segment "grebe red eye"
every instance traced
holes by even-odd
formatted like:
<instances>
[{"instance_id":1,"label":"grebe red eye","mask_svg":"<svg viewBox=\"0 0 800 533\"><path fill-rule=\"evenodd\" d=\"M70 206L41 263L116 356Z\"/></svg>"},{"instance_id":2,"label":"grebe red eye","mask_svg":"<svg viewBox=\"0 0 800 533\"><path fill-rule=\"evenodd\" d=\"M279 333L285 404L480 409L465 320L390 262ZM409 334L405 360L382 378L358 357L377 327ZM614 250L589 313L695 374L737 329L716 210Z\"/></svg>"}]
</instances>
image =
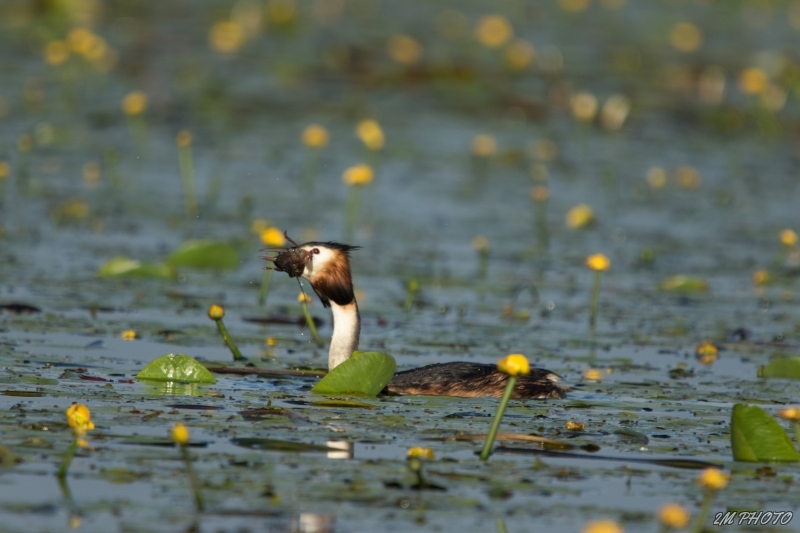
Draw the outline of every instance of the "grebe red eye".
<instances>
[{"instance_id":1,"label":"grebe red eye","mask_svg":"<svg viewBox=\"0 0 800 533\"><path fill-rule=\"evenodd\" d=\"M321 253L319 252L321 251L317 248L314 248L312 251L312 253L317 254Z\"/></svg>"}]
</instances>

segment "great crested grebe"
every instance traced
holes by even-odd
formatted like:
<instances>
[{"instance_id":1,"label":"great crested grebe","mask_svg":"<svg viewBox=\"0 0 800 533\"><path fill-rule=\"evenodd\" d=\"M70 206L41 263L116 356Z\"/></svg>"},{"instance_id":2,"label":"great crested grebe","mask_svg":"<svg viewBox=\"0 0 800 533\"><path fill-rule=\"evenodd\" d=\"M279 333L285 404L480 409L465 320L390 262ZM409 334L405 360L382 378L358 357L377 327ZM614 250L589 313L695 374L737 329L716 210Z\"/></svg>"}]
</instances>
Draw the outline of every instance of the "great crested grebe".
<instances>
[{"instance_id":1,"label":"great crested grebe","mask_svg":"<svg viewBox=\"0 0 800 533\"><path fill-rule=\"evenodd\" d=\"M348 253L360 247L332 242L309 242L299 245L286 237L295 247L268 250L279 253L274 257L261 256L267 260L273 262L275 270L285 272L291 277L303 277L308 280L324 307L330 307L333 315L333 332L329 353L329 370L346 361L358 348L361 322L357 303L354 294ZM395 373L387 387L389 392L404 395L435 395L465 397L502 397L509 376L498 371L496 365L464 362L453 362L428 365L420 368ZM519 379L512 397L518 399L539 398L562 398L566 396L565 389L558 385L559 376L545 369L531 368L529 374Z\"/></svg>"}]
</instances>

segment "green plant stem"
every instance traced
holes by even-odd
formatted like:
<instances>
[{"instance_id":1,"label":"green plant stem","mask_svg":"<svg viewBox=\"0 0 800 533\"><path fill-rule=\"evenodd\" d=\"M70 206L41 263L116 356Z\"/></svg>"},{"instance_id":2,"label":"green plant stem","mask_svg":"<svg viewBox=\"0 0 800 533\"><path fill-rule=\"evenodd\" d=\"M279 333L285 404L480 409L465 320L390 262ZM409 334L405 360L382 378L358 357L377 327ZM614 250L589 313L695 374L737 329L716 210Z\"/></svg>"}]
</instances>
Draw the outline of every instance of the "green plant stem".
<instances>
[{"instance_id":1,"label":"green plant stem","mask_svg":"<svg viewBox=\"0 0 800 533\"><path fill-rule=\"evenodd\" d=\"M517 380L517 376L510 376L503 396L498 407L498 409L489 431L487 438L479 458L483 461L486 461L490 454L492 446L499 428L499 426L512 394L514 390Z\"/></svg>"},{"instance_id":2,"label":"green plant stem","mask_svg":"<svg viewBox=\"0 0 800 533\"><path fill-rule=\"evenodd\" d=\"M798 444L800 444L800 423L798 422L793 422L793 426Z\"/></svg>"},{"instance_id":3,"label":"green plant stem","mask_svg":"<svg viewBox=\"0 0 800 533\"><path fill-rule=\"evenodd\" d=\"M404 304L404 310L409 312L413 304L415 297L417 291L409 289L408 288L406 298Z\"/></svg>"},{"instance_id":4,"label":"green plant stem","mask_svg":"<svg viewBox=\"0 0 800 533\"><path fill-rule=\"evenodd\" d=\"M593 333L595 330L598 304L599 300L600 284L602 273L600 270L595 271L591 298L590 311L590 329Z\"/></svg>"},{"instance_id":5,"label":"green plant stem","mask_svg":"<svg viewBox=\"0 0 800 533\"><path fill-rule=\"evenodd\" d=\"M324 347L324 342L319 335L309 310L306 302L302 300L301 305L303 311L305 319L314 340L318 347Z\"/></svg>"},{"instance_id":6,"label":"green plant stem","mask_svg":"<svg viewBox=\"0 0 800 533\"><path fill-rule=\"evenodd\" d=\"M347 243L353 242L357 223L360 199L362 186L356 185L350 187L350 192L347 200L345 214L345 224L343 237L343 241Z\"/></svg>"},{"instance_id":7,"label":"green plant stem","mask_svg":"<svg viewBox=\"0 0 800 533\"><path fill-rule=\"evenodd\" d=\"M73 436L72 442L68 448L58 472L57 477L61 479L65 478L72 461L73 457L79 446L78 442L79 440L78 436Z\"/></svg>"},{"instance_id":8,"label":"green plant stem","mask_svg":"<svg viewBox=\"0 0 800 533\"><path fill-rule=\"evenodd\" d=\"M478 250L478 275L479 279L485 281L488 276L488 264L489 254L487 250Z\"/></svg>"},{"instance_id":9,"label":"green plant stem","mask_svg":"<svg viewBox=\"0 0 800 533\"><path fill-rule=\"evenodd\" d=\"M187 446L179 444L182 458L185 464L186 470L194 496L196 508L198 512L203 512L204 508L205 508L204 501L201 494L199 481L195 473L190 455L189 454Z\"/></svg>"},{"instance_id":10,"label":"green plant stem","mask_svg":"<svg viewBox=\"0 0 800 533\"><path fill-rule=\"evenodd\" d=\"M549 248L549 232L547 222L547 200L543 200L536 202L536 223L539 246L541 250L545 250Z\"/></svg>"},{"instance_id":11,"label":"green plant stem","mask_svg":"<svg viewBox=\"0 0 800 533\"><path fill-rule=\"evenodd\" d=\"M696 517L696 519L691 529L692 533L701 533L710 514L715 496L717 492L705 490L704 499L701 507Z\"/></svg>"},{"instance_id":12,"label":"green plant stem","mask_svg":"<svg viewBox=\"0 0 800 533\"><path fill-rule=\"evenodd\" d=\"M503 520L501 519L497 519L496 521L496 525L497 533L507 533L507 529L505 524Z\"/></svg>"},{"instance_id":13,"label":"green plant stem","mask_svg":"<svg viewBox=\"0 0 800 533\"><path fill-rule=\"evenodd\" d=\"M265 269L263 275L259 293L258 304L263 307L265 305L270 286L273 269Z\"/></svg>"},{"instance_id":14,"label":"green plant stem","mask_svg":"<svg viewBox=\"0 0 800 533\"><path fill-rule=\"evenodd\" d=\"M246 359L242 355L232 338L228 332L224 324L222 319L215 320L219 331L234 357L234 360L239 361Z\"/></svg>"},{"instance_id":15,"label":"green plant stem","mask_svg":"<svg viewBox=\"0 0 800 533\"><path fill-rule=\"evenodd\" d=\"M185 216L190 219L197 217L197 200L195 187L191 144L178 147L179 155L179 164L182 182L184 197Z\"/></svg>"}]
</instances>

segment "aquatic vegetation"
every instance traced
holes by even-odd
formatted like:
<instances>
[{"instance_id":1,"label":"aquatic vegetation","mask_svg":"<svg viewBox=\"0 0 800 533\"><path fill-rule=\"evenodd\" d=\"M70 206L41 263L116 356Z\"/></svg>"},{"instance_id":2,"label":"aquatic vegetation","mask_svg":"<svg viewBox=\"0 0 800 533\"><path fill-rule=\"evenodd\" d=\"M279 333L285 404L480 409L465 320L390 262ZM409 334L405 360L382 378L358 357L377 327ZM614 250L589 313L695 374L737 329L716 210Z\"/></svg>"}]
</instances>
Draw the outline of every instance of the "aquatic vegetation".
<instances>
[{"instance_id":1,"label":"aquatic vegetation","mask_svg":"<svg viewBox=\"0 0 800 533\"><path fill-rule=\"evenodd\" d=\"M262 244L270 248L279 248L285 246L286 242L283 234L278 228L272 227L266 227L258 231ZM258 304L263 307L266 303L267 296L269 291L273 270L270 268L265 268L264 271L258 297Z\"/></svg>"},{"instance_id":2,"label":"aquatic vegetation","mask_svg":"<svg viewBox=\"0 0 800 533\"><path fill-rule=\"evenodd\" d=\"M610 268L610 260L604 254L598 253L587 257L586 264L590 269L594 271L594 278L591 295L590 310L590 318L589 323L591 331L594 331L596 324L597 312L599 299L600 285L602 273Z\"/></svg>"},{"instance_id":3,"label":"aquatic vegetation","mask_svg":"<svg viewBox=\"0 0 800 533\"><path fill-rule=\"evenodd\" d=\"M183 354L167 354L157 358L146 365L135 377L140 380L167 381L193 383L204 383L211 384L216 383L216 378L200 363L195 359L190 356Z\"/></svg>"},{"instance_id":4,"label":"aquatic vegetation","mask_svg":"<svg viewBox=\"0 0 800 533\"><path fill-rule=\"evenodd\" d=\"M475 33L478 40L481 44L489 48L500 48L511 40L514 34L513 28L510 23L505 17L498 15L489 15L480 19L476 26Z\"/></svg>"},{"instance_id":5,"label":"aquatic vegetation","mask_svg":"<svg viewBox=\"0 0 800 533\"><path fill-rule=\"evenodd\" d=\"M177 278L177 272L172 266L163 264L146 263L125 257L114 257L103 264L97 271L97 275L102 278L145 278L150 279L173 280Z\"/></svg>"},{"instance_id":6,"label":"aquatic vegetation","mask_svg":"<svg viewBox=\"0 0 800 533\"><path fill-rule=\"evenodd\" d=\"M673 529L683 529L690 523L691 515L687 509L681 505L676 503L668 503L661 507L657 516L662 525L666 530Z\"/></svg>"},{"instance_id":7,"label":"aquatic vegetation","mask_svg":"<svg viewBox=\"0 0 800 533\"><path fill-rule=\"evenodd\" d=\"M187 130L180 130L176 136L176 144L178 148L178 152L179 166L184 199L184 213L187 218L192 219L196 217L198 211L197 204L197 200L192 153L192 134Z\"/></svg>"},{"instance_id":8,"label":"aquatic vegetation","mask_svg":"<svg viewBox=\"0 0 800 533\"><path fill-rule=\"evenodd\" d=\"M95 428L95 426L91 419L91 415L89 409L83 404L74 403L65 411L68 427L72 430L73 439L63 459L57 474L58 478L64 478L67 474L75 453L79 447L84 447L88 445L87 441L85 440L86 432Z\"/></svg>"},{"instance_id":9,"label":"aquatic vegetation","mask_svg":"<svg viewBox=\"0 0 800 533\"><path fill-rule=\"evenodd\" d=\"M309 310L308 306L312 301L311 297L305 294L301 286L301 291L298 296L298 302L299 302L308 328L316 345L321 348L325 345L317 330L314 320Z\"/></svg>"},{"instance_id":10,"label":"aquatic vegetation","mask_svg":"<svg viewBox=\"0 0 800 533\"><path fill-rule=\"evenodd\" d=\"M166 264L175 267L182 267L204 269L214 269L218 270L239 268L240 264L239 254L232 246L224 242L206 239L188 240L182 244L167 257Z\"/></svg>"},{"instance_id":11,"label":"aquatic vegetation","mask_svg":"<svg viewBox=\"0 0 800 533\"><path fill-rule=\"evenodd\" d=\"M505 391L500 401L499 405L480 455L480 460L485 461L488 459L502 419L509 402L519 376L524 376L530 373L530 367L527 358L521 354L512 354L499 361L497 367L499 371L509 376Z\"/></svg>"},{"instance_id":12,"label":"aquatic vegetation","mask_svg":"<svg viewBox=\"0 0 800 533\"><path fill-rule=\"evenodd\" d=\"M774 461L795 462L800 461L800 456L791 440L785 431L776 420L760 407L738 404L733 407L731 418L731 443L732 453L735 460L756 462L761 461Z\"/></svg>"},{"instance_id":13,"label":"aquatic vegetation","mask_svg":"<svg viewBox=\"0 0 800 533\"><path fill-rule=\"evenodd\" d=\"M660 286L662 290L670 292L687 293L698 293L707 292L709 289L708 281L701 277L686 275L676 275L663 280Z\"/></svg>"},{"instance_id":14,"label":"aquatic vegetation","mask_svg":"<svg viewBox=\"0 0 800 533\"><path fill-rule=\"evenodd\" d=\"M415 298L420 289L420 282L415 278L411 278L406 284L406 297L403 306L403 308L407 311L411 310Z\"/></svg>"},{"instance_id":15,"label":"aquatic vegetation","mask_svg":"<svg viewBox=\"0 0 800 533\"><path fill-rule=\"evenodd\" d=\"M592 226L595 222L594 210L587 204L578 204L568 211L565 217L565 221L568 228L573 229L583 229Z\"/></svg>"},{"instance_id":16,"label":"aquatic vegetation","mask_svg":"<svg viewBox=\"0 0 800 533\"><path fill-rule=\"evenodd\" d=\"M371 166L364 164L361 164L347 168L344 172L342 178L344 184L348 186L348 196L345 207L345 217L343 239L344 242L351 242L354 240L358 217L359 207L362 188L371 184L374 177L374 172Z\"/></svg>"},{"instance_id":17,"label":"aquatic vegetation","mask_svg":"<svg viewBox=\"0 0 800 533\"><path fill-rule=\"evenodd\" d=\"M396 369L396 363L393 357L387 354L376 352L361 352L355 351L349 359L333 368L310 390L314 393L325 395L353 395L371 397L375 397L384 389L391 379Z\"/></svg>"},{"instance_id":18,"label":"aquatic vegetation","mask_svg":"<svg viewBox=\"0 0 800 533\"><path fill-rule=\"evenodd\" d=\"M329 143L329 134L326 128L318 124L311 124L304 129L301 136L302 143L306 146L306 150L303 177L304 182L309 189L313 190L319 169L319 163L322 151Z\"/></svg>"},{"instance_id":19,"label":"aquatic vegetation","mask_svg":"<svg viewBox=\"0 0 800 533\"><path fill-rule=\"evenodd\" d=\"M624 533L624 529L616 522L611 520L596 520L588 523L582 528L582 533ZM563 4L566 0L562 0ZM576 0L570 0L574 2Z\"/></svg>"},{"instance_id":20,"label":"aquatic vegetation","mask_svg":"<svg viewBox=\"0 0 800 533\"><path fill-rule=\"evenodd\" d=\"M718 354L718 350L717 346L708 341L704 341L695 348L696 359L705 365L709 365L716 361Z\"/></svg>"},{"instance_id":21,"label":"aquatic vegetation","mask_svg":"<svg viewBox=\"0 0 800 533\"><path fill-rule=\"evenodd\" d=\"M488 240L484 235L479 235L472 239L472 247L476 250L478 262L478 279L484 280L487 279L488 273L488 264L490 245Z\"/></svg>"},{"instance_id":22,"label":"aquatic vegetation","mask_svg":"<svg viewBox=\"0 0 800 533\"><path fill-rule=\"evenodd\" d=\"M193 462L188 450L188 446L190 441L190 431L183 423L177 423L172 427L171 436L172 441L178 445L194 497L195 504L197 512L202 512L205 506L200 487L200 483L193 466Z\"/></svg>"},{"instance_id":23,"label":"aquatic vegetation","mask_svg":"<svg viewBox=\"0 0 800 533\"><path fill-rule=\"evenodd\" d=\"M716 468L706 468L698 477L696 481L699 486L703 489L703 501L692 528L693 533L700 533L704 528L710 513L715 498L718 492L726 487L729 481L731 476Z\"/></svg>"},{"instance_id":24,"label":"aquatic vegetation","mask_svg":"<svg viewBox=\"0 0 800 533\"><path fill-rule=\"evenodd\" d=\"M232 354L235 361L240 361L245 359L242 355L237 346L224 325L223 319L225 312L223 307L215 304L209 307L208 312L208 317L216 323L219 332Z\"/></svg>"}]
</instances>

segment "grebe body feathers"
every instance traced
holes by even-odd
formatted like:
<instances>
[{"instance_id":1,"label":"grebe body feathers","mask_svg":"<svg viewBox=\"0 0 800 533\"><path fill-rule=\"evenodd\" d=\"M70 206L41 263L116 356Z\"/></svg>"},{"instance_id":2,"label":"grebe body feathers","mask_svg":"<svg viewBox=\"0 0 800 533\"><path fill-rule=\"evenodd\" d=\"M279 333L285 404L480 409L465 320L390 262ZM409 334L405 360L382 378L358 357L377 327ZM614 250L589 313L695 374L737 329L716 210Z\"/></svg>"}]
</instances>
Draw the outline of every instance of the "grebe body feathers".
<instances>
[{"instance_id":1,"label":"grebe body feathers","mask_svg":"<svg viewBox=\"0 0 800 533\"><path fill-rule=\"evenodd\" d=\"M348 359L358 348L361 321L353 288L349 257L349 253L359 247L332 242L309 242L289 249L281 250L276 257L263 257L274 263L276 270L288 273L290 277L303 277L308 280L324 307L330 307L333 315L333 333L329 354L328 367L332 369ZM463 397L502 397L509 377L498 371L495 365L463 362L453 362L430 365L396 373L387 386L388 392L404 395L441 395ZM531 368L530 373L519 378L512 397L517 399L536 398L565 398L565 389L558 384L559 376L545 369Z\"/></svg>"}]
</instances>

